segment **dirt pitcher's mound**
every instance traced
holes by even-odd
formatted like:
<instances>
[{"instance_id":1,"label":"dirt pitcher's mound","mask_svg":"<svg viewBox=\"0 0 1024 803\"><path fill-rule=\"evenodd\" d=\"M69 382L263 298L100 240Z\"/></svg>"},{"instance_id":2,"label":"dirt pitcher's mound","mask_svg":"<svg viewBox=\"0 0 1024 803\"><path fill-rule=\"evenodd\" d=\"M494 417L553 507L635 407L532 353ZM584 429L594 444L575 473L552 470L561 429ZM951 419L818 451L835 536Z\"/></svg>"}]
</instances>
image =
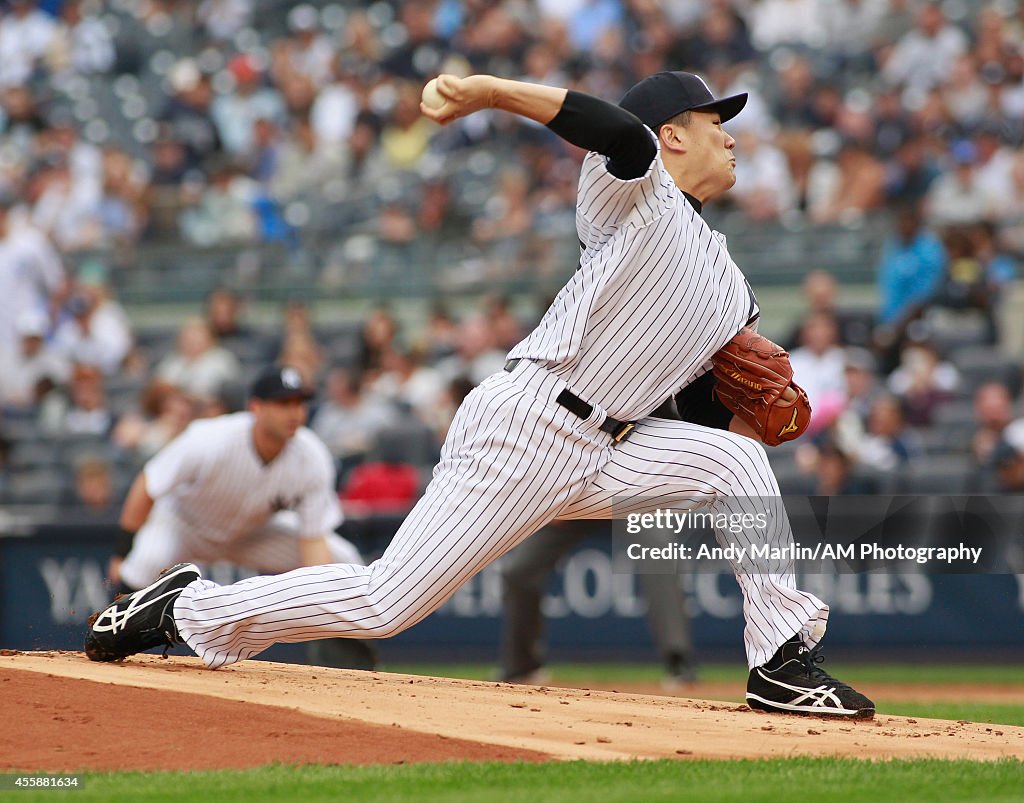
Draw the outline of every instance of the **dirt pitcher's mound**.
<instances>
[{"instance_id":1,"label":"dirt pitcher's mound","mask_svg":"<svg viewBox=\"0 0 1024 803\"><path fill-rule=\"evenodd\" d=\"M612 759L676 757L741 758L805 755L835 755L865 758L926 757L984 759L1024 756L1024 728L878 715L873 721L855 722L752 713L743 705L644 695L503 684L354 671L250 661L215 671L203 669L198 659L137 656L119 664L93 664L77 653L24 653L0 657L0 697L10 700L3 678L30 672L42 673L53 687L39 687L39 699L26 701L26 715L2 739L41 746L46 733L33 735L38 719L55 714L46 705L76 693L61 677L111 684L107 703L120 728L141 737L152 730L151 712L163 710L159 728L184 732L183 748L176 756L180 768L200 766L188 756L189 740L204 732L210 741L235 741L304 729L307 715L345 742L347 730L361 723L388 728L388 739L398 751L406 738L422 739L424 734L490 745L507 751L500 755L473 754L471 747L452 742L455 756L467 758L525 758L545 754L559 758ZM51 744L52 767L41 750L36 753L34 770L89 766L88 751L105 738L107 729L96 727L76 745L64 743L61 753ZM196 694L218 699L207 703L196 697L198 719L175 716L183 700ZM304 760L344 763L355 760L343 749ZM141 705L134 695L140 689L177 693L164 704L153 691ZM246 704L240 708L214 710L224 699ZM383 763L403 759L383 749L376 760ZM16 767L5 744L0 763ZM298 760L283 750L272 758L289 762ZM79 751L81 764L64 760L71 751ZM195 753L207 749L196 741ZM404 760L432 760L418 755Z\"/></svg>"},{"instance_id":2,"label":"dirt pitcher's mound","mask_svg":"<svg viewBox=\"0 0 1024 803\"><path fill-rule=\"evenodd\" d=\"M540 753L349 720L333 720L280 708L179 692L127 686L0 668L0 696L8 723L18 723L0 733L0 770L42 770L51 772L141 770L202 770L254 767L275 763L300 764L365 764L463 760L545 760L549 757Z\"/></svg>"}]
</instances>

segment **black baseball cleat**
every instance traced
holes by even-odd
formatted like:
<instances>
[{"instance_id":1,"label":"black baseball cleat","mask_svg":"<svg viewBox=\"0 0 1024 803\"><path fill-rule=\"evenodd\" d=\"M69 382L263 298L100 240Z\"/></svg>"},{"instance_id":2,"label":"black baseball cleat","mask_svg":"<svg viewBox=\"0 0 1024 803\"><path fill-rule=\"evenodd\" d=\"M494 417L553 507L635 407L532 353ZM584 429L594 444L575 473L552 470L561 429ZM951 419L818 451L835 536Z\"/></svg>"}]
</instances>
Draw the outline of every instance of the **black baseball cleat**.
<instances>
[{"instance_id":1,"label":"black baseball cleat","mask_svg":"<svg viewBox=\"0 0 1024 803\"><path fill-rule=\"evenodd\" d=\"M797 635L781 646L769 662L750 671L746 693L746 702L753 709L761 711L858 719L871 719L875 713L874 703L848 685L831 676L818 665L824 660L818 649L810 649L804 645Z\"/></svg>"},{"instance_id":2,"label":"black baseball cleat","mask_svg":"<svg viewBox=\"0 0 1024 803\"><path fill-rule=\"evenodd\" d=\"M85 654L92 661L117 661L136 653L160 646L168 647L182 643L172 615L174 602L186 585L202 577L198 567L189 563L181 563L171 567L162 572L154 583L138 591L117 597L109 607L91 616L88 621L89 627L85 641Z\"/></svg>"}]
</instances>

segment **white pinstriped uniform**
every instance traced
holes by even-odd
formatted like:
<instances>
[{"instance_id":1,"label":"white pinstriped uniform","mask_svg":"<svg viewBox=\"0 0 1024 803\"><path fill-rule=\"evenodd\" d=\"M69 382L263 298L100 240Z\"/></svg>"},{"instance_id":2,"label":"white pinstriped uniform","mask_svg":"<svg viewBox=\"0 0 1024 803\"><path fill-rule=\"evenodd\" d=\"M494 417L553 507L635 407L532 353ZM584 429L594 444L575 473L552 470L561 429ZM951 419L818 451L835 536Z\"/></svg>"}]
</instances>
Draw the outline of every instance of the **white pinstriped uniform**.
<instances>
[{"instance_id":1,"label":"white pinstriped uniform","mask_svg":"<svg viewBox=\"0 0 1024 803\"><path fill-rule=\"evenodd\" d=\"M430 614L473 575L554 518L600 518L632 510L703 505L733 511L756 506L749 497L776 497L770 529L730 535L732 542L790 543L791 532L763 446L742 436L689 423L645 418L666 398L707 370L708 359L749 320L753 301L744 278L726 250L724 239L711 231L681 193L657 157L644 177L623 181L608 173L603 156L591 153L583 164L576 215L582 263L537 327L509 356L522 359L512 372L491 376L470 394L456 415L430 485L381 558L368 566L327 565L221 586L202 579L187 586L173 610L180 634L209 667L219 667L254 655L275 642L333 637L383 637L396 634ZM747 625L744 638L749 665L763 665L796 632L812 647L823 635L829 610L818 598L797 590L791 570L739 576ZM618 444L599 428L606 416L640 422L628 440ZM585 421L554 401L567 388L594 407Z\"/></svg>"},{"instance_id":2,"label":"white pinstriped uniform","mask_svg":"<svg viewBox=\"0 0 1024 803\"><path fill-rule=\"evenodd\" d=\"M180 561L205 562L223 560L263 572L278 573L300 567L298 538L326 536L335 560L361 561L353 545L333 533L343 518L334 489L334 466L328 450L312 431L302 426L273 461L264 465L252 443L253 414L242 412L196 421L148 462L143 469L149 494L155 503L120 570L125 583L138 589L152 582L163 568Z\"/></svg>"}]
</instances>

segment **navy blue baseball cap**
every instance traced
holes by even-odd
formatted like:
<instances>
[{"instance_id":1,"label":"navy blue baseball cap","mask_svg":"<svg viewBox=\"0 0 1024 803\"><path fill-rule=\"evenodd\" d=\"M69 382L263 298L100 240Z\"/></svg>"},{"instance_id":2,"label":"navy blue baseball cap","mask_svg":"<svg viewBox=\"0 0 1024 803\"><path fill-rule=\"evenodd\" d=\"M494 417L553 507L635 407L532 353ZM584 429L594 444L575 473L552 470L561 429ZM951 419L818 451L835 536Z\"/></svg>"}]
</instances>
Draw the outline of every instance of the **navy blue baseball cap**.
<instances>
[{"instance_id":1,"label":"navy blue baseball cap","mask_svg":"<svg viewBox=\"0 0 1024 803\"><path fill-rule=\"evenodd\" d=\"M250 399L275 400L298 398L308 400L314 397L314 392L304 384L302 377L297 370L291 367L271 366L261 372L250 387Z\"/></svg>"},{"instance_id":2,"label":"navy blue baseball cap","mask_svg":"<svg viewBox=\"0 0 1024 803\"><path fill-rule=\"evenodd\" d=\"M694 74L680 71L665 71L647 77L628 90L619 103L620 107L632 113L653 130L666 121L685 111L717 111L724 122L733 118L742 110L747 101L747 93L716 99L704 80Z\"/></svg>"}]
</instances>

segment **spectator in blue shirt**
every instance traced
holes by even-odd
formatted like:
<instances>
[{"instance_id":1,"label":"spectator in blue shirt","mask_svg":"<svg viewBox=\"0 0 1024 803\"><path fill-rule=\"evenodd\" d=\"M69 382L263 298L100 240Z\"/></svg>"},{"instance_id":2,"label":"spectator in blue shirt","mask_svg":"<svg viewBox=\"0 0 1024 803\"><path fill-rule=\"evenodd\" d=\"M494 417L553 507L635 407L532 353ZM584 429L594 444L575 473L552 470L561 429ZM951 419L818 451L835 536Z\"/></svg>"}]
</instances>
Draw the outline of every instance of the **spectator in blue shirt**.
<instances>
[{"instance_id":1,"label":"spectator in blue shirt","mask_svg":"<svg viewBox=\"0 0 1024 803\"><path fill-rule=\"evenodd\" d=\"M878 273L879 290L881 302L879 317L881 323L888 326L899 326L932 297L943 277L947 260L945 250L937 235L923 226L919 209L915 206L904 209L898 215L895 234L884 246Z\"/></svg>"}]
</instances>

